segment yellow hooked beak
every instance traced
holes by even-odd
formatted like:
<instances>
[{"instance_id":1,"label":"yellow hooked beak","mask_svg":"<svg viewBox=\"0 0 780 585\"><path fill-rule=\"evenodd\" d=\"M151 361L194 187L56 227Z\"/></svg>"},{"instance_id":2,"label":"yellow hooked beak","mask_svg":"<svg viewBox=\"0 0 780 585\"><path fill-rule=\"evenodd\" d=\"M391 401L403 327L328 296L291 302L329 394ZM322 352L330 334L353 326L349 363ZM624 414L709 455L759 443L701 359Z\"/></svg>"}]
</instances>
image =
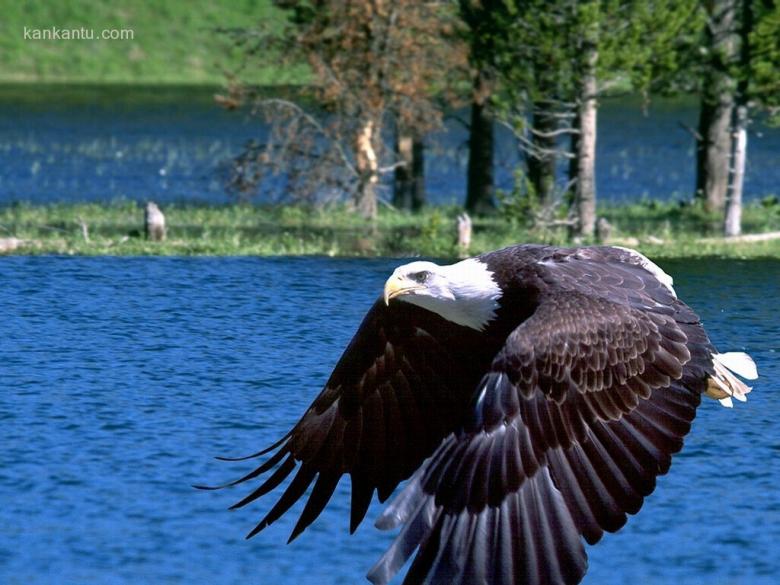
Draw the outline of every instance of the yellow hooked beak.
<instances>
[{"instance_id":1,"label":"yellow hooked beak","mask_svg":"<svg viewBox=\"0 0 780 585\"><path fill-rule=\"evenodd\" d=\"M384 289L384 300L386 305L389 305L390 300L398 296L410 293L414 291L427 288L419 283L413 282L399 275L392 275L386 282Z\"/></svg>"}]
</instances>

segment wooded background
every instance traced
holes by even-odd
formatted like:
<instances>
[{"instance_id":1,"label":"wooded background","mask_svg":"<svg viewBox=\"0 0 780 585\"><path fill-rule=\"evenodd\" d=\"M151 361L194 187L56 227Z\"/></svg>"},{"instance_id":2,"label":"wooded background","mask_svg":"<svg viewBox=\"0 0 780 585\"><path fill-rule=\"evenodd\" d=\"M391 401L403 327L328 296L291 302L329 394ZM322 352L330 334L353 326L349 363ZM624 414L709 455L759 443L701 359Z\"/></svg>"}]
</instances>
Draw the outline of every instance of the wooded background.
<instances>
[{"instance_id":1,"label":"wooded background","mask_svg":"<svg viewBox=\"0 0 780 585\"><path fill-rule=\"evenodd\" d=\"M286 13L285 25L259 23L258 27L222 29L246 59L230 76L230 91L218 99L228 108L249 104L272 124L272 133L239 156L231 184L245 198L264 192L263 182L274 173L285 172L285 188L304 200L325 187L347 194L357 212L370 219L377 214L377 186L384 174L394 173L393 206L418 210L425 202L423 177L425 136L441 126L443 117L459 107L468 110L469 150L466 209L475 214L489 213L497 205L492 172L495 124L511 128L524 158L513 194L532 222L570 225L573 236L591 238L597 223L595 165L599 101L605 95L640 93L648 104L656 95L693 94L701 101L698 127L688 129L697 143L695 202L722 215L725 235L740 234L742 190L747 152L747 130L754 116L776 117L780 100L780 5L770 0L564 0L421 2L410 0L276 0L275 5ZM269 98L247 81L258 68L267 67L269 58L291 67L308 64L308 90L298 99ZM556 172L564 162L567 173Z\"/></svg>"}]
</instances>

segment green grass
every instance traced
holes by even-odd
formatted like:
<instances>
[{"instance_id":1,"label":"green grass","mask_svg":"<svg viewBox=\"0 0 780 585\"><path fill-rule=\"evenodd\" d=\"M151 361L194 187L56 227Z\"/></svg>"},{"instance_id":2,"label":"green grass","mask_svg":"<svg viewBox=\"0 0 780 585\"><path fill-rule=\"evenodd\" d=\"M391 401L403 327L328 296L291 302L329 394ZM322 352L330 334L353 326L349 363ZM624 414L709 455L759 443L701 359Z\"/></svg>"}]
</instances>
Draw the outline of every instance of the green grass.
<instances>
[{"instance_id":1,"label":"green grass","mask_svg":"<svg viewBox=\"0 0 780 585\"><path fill-rule=\"evenodd\" d=\"M214 32L215 28L251 27L263 22L278 31L285 17L269 0L238 0L231 2L215 2L211 0L70 0L66 2L54 2L50 0L29 0L22 2L4 2L0 21L0 82L143 83L221 84L225 81L224 71L234 71L242 60L226 37ZM34 40L25 38L25 28L30 29L93 29L96 37L105 29L126 29L134 32L131 40ZM249 72L245 80L261 84L299 84L306 74L303 69L279 70L273 55L269 55Z\"/></svg>"},{"instance_id":2,"label":"green grass","mask_svg":"<svg viewBox=\"0 0 780 585\"><path fill-rule=\"evenodd\" d=\"M434 207L416 215L383 208L376 223L367 223L342 207L311 209L293 206L162 206L169 226L166 242L150 242L143 238L143 211L136 203L119 201L109 204L64 204L42 205L16 204L0 208L0 238L15 237L26 241L16 254L142 255L285 255L316 254L336 256L415 256L454 257L458 252L454 243L456 207ZM654 258L699 257L780 258L780 240L750 243L734 243L718 238L719 222L695 206L681 207L675 204L640 203L626 206L605 207L600 213L614 225L612 243L635 247ZM521 242L571 244L564 229L546 230L531 229L496 217L476 219L470 253L474 254ZM780 230L780 205L775 202L746 206L744 217L745 230L754 233ZM83 239L82 222L88 227L89 241Z\"/></svg>"}]
</instances>

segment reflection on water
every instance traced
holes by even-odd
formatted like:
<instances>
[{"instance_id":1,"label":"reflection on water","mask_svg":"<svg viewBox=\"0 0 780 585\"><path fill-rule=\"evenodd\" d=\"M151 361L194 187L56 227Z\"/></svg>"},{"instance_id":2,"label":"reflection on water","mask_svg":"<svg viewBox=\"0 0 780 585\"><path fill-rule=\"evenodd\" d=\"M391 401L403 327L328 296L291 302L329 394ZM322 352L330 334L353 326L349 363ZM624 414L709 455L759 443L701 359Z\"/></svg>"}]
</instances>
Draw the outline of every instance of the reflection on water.
<instances>
[{"instance_id":1,"label":"reflection on water","mask_svg":"<svg viewBox=\"0 0 780 585\"><path fill-rule=\"evenodd\" d=\"M220 164L235 156L249 140L263 140L265 126L242 111L227 112L213 104L213 90L186 88L118 88L60 87L40 88L0 87L0 201L105 200L121 197L134 200L226 202ZM694 182L694 142L682 125L695 126L697 113L694 101L657 100L644 116L638 100L603 100L600 111L597 168L598 191L603 200L618 201L644 197L688 199ZM459 122L449 119L445 132L439 132L428 139L426 188L431 201L440 203L464 200L467 133ZM754 124L751 132L745 190L747 199L775 193L780 182L780 131ZM500 187L510 189L517 153L509 134L503 127L497 127L497 181Z\"/></svg>"},{"instance_id":2,"label":"reflection on water","mask_svg":"<svg viewBox=\"0 0 780 585\"><path fill-rule=\"evenodd\" d=\"M268 508L268 500L229 514L226 509L250 488L208 494L191 489L193 483L216 483L240 476L250 465L214 461L210 456L250 454L284 434L313 398L397 260L269 259L28 258L12 257L0 260L0 304L3 308L0 380L0 583L235 583L288 584L357 583L393 538L370 526L380 508L376 503L356 535L348 536L349 488L345 481L318 521L293 545L284 545L301 506L249 542L242 538ZM685 448L642 511L621 532L590 548L590 572L585 584L674 583L774 584L780 565L780 490L780 392L780 329L771 292L780 290L780 262L666 263L680 294L699 311L720 349L745 350L755 357L762 375L748 403L727 411L711 401L703 405Z\"/></svg>"}]
</instances>

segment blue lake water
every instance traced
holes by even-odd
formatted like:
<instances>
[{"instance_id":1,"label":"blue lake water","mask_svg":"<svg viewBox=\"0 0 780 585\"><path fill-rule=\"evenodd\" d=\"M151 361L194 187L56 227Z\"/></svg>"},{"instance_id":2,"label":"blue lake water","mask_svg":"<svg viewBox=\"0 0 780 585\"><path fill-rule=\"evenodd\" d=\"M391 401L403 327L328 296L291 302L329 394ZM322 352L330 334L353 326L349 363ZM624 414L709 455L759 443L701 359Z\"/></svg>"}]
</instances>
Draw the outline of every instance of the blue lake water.
<instances>
[{"instance_id":1,"label":"blue lake water","mask_svg":"<svg viewBox=\"0 0 780 585\"><path fill-rule=\"evenodd\" d=\"M244 110L229 112L214 105L213 90L195 90L191 88L102 88L53 86L26 90L0 86L0 204L15 201L102 201L120 197L132 200L226 202L224 166L249 140L262 140L267 128L259 119L249 117ZM644 197L689 199L693 190L695 145L691 136L681 125L695 126L698 112L695 100L655 100L645 114L638 100L604 99L600 107L597 149L597 187L603 201L628 201ZM468 134L461 123L449 118L444 129L427 139L426 187L431 203L464 202ZM780 182L780 130L757 123L751 126L745 192L747 200L778 193ZM499 188L511 189L513 168L517 165L517 150L507 130L497 126L496 177Z\"/></svg>"},{"instance_id":2,"label":"blue lake water","mask_svg":"<svg viewBox=\"0 0 780 585\"><path fill-rule=\"evenodd\" d=\"M375 530L367 520L354 536L348 536L348 485L345 481L319 520L292 545L284 545L297 515L292 513L250 541L242 539L270 506L269 499L232 513L225 509L249 491L247 486L220 492L199 492L189 486L194 483L218 483L238 476L252 464L216 462L211 456L250 454L285 433L312 400L397 260L347 260L315 258L95 258L9 257L0 259L0 305L3 311L0 363L0 584L109 584L120 583L287 584L358 583L393 537ZM780 324L777 317L780 262L666 262L663 267L675 276L679 294L698 310L720 350L746 350L756 359L761 375L747 404L728 410L709 400L703 404L684 450L638 515L620 532L589 548L590 568L585 584L655 583L744 585L777 583L780 565ZM373 520L381 508L376 503L366 519Z\"/></svg>"}]
</instances>

